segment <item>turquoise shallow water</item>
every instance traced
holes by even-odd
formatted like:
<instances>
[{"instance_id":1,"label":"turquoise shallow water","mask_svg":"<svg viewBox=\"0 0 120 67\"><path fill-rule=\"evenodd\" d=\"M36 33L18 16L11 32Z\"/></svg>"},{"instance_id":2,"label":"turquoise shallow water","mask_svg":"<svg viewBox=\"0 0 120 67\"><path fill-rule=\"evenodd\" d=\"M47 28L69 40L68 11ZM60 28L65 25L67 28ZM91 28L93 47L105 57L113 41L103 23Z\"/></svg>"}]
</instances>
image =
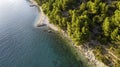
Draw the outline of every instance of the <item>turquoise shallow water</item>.
<instances>
[{"instance_id":1,"label":"turquoise shallow water","mask_svg":"<svg viewBox=\"0 0 120 67\"><path fill-rule=\"evenodd\" d=\"M34 26L35 22L38 17L38 11L36 7L30 7L28 2L24 0L0 0L0 67L84 67L84 65L81 61L77 61L68 48L65 48L64 43L65 45L64 41L59 38L59 36L54 33L48 33L46 30L46 28L35 28Z\"/></svg>"}]
</instances>

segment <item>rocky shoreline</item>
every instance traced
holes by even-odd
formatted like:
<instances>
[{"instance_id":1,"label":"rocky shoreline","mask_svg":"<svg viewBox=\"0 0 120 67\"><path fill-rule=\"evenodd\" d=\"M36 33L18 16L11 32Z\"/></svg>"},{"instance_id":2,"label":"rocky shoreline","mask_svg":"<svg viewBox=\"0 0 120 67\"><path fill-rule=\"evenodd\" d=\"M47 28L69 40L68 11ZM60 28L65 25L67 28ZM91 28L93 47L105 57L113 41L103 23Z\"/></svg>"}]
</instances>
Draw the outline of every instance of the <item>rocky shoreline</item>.
<instances>
[{"instance_id":1,"label":"rocky shoreline","mask_svg":"<svg viewBox=\"0 0 120 67\"><path fill-rule=\"evenodd\" d=\"M95 67L109 67L107 66L103 63L99 61L96 59L92 49L88 48L90 47L82 46L76 46L74 43L67 34L68 33L64 33L66 32L62 30L61 29L54 25L49 23L49 19L48 18L44 13L42 10L42 9L34 0L30 0L31 3L37 6L40 10L40 18L36 24L35 25L35 26L40 27L44 24L52 29L53 29L53 30L58 32L66 38L71 41L70 44L75 48L77 49L75 49L77 54L80 55L78 54L83 54L89 61L92 65L93 63ZM88 44L90 43L86 43L84 44Z\"/></svg>"}]
</instances>

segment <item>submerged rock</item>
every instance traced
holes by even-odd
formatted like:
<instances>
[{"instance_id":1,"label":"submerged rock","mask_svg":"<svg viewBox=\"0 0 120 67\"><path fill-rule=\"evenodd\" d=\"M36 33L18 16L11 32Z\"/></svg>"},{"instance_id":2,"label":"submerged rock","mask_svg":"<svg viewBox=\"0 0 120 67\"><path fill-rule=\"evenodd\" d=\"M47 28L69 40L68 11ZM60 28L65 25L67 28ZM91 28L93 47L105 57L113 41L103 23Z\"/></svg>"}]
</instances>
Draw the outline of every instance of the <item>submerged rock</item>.
<instances>
[{"instance_id":1,"label":"submerged rock","mask_svg":"<svg viewBox=\"0 0 120 67\"><path fill-rule=\"evenodd\" d=\"M48 33L51 33L53 31L49 30L48 29Z\"/></svg>"},{"instance_id":2,"label":"submerged rock","mask_svg":"<svg viewBox=\"0 0 120 67\"><path fill-rule=\"evenodd\" d=\"M37 5L35 5L30 5L30 7L33 7Z\"/></svg>"},{"instance_id":3,"label":"submerged rock","mask_svg":"<svg viewBox=\"0 0 120 67\"><path fill-rule=\"evenodd\" d=\"M37 24L37 27L41 27L46 26L46 24Z\"/></svg>"}]
</instances>

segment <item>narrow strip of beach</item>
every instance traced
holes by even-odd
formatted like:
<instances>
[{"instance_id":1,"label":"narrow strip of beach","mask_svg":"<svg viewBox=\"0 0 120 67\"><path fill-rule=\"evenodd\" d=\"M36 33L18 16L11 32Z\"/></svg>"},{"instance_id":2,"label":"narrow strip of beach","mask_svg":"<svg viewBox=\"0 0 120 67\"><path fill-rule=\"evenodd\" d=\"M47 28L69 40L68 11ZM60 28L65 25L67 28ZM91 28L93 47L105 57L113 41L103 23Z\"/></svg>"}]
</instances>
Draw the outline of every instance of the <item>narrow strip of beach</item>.
<instances>
[{"instance_id":1,"label":"narrow strip of beach","mask_svg":"<svg viewBox=\"0 0 120 67\"><path fill-rule=\"evenodd\" d=\"M41 27L42 27L43 23L44 24L48 27L55 31L56 33L57 31L64 40L65 38L67 42L68 41L70 48L71 46L74 52L75 55L76 53L76 58L80 59L84 59L79 57L81 57L81 55L88 59L87 63L88 61L90 65L93 65L93 67L95 66L96 67L108 67L101 62L96 59L93 53L93 50L88 48L89 47L77 46L75 44L67 34L66 32L62 30L58 27L50 23L49 24L49 19L48 18L44 13L42 9L43 8L39 6L34 0L30 0L30 2L34 5L35 5L39 8L40 12L40 19L36 22L35 26L38 27L36 26ZM84 44L88 44L90 43L86 43Z\"/></svg>"}]
</instances>

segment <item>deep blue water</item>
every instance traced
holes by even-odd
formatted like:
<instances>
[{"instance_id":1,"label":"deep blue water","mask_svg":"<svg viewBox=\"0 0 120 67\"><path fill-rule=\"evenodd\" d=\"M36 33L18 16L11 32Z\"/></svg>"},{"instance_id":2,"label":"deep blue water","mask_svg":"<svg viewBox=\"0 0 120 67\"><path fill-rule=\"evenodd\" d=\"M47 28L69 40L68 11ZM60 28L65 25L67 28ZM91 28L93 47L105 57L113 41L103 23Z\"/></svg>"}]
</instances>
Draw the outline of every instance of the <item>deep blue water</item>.
<instances>
[{"instance_id":1,"label":"deep blue water","mask_svg":"<svg viewBox=\"0 0 120 67\"><path fill-rule=\"evenodd\" d=\"M52 32L53 33L48 33L46 28L38 28L34 27L35 22L38 18L38 11L36 7L29 7L30 3L24 0L0 0L0 67L84 67L83 63L81 61L77 61L68 48L63 45L65 44L64 40L61 40L59 36Z\"/></svg>"}]
</instances>

